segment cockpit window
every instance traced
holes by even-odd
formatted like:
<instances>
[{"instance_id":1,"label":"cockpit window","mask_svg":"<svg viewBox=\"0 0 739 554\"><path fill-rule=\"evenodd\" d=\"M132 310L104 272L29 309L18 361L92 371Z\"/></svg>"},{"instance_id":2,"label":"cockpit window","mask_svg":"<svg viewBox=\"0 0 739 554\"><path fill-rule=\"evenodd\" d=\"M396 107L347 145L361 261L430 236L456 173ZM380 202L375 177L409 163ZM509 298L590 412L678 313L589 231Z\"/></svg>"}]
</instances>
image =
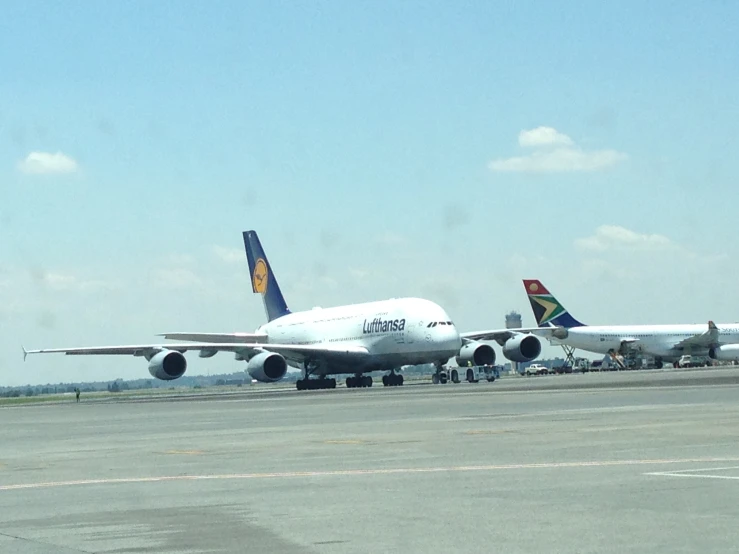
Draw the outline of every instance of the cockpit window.
<instances>
[{"instance_id":1,"label":"cockpit window","mask_svg":"<svg viewBox=\"0 0 739 554\"><path fill-rule=\"evenodd\" d=\"M450 321L439 321L437 322L432 322L427 325L427 328L432 328L437 326L438 325L448 325L450 326L454 324Z\"/></svg>"}]
</instances>

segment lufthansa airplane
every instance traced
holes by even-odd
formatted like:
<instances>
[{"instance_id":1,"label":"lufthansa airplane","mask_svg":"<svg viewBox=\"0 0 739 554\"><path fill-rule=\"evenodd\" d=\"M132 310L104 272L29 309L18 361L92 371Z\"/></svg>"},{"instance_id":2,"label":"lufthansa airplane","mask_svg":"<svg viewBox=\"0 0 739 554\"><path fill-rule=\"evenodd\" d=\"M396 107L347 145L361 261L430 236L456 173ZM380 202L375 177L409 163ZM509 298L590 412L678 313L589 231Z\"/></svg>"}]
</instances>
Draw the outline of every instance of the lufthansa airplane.
<instances>
[{"instance_id":1,"label":"lufthansa airplane","mask_svg":"<svg viewBox=\"0 0 739 554\"><path fill-rule=\"evenodd\" d=\"M132 355L146 358L151 376L163 380L174 380L184 375L187 365L184 352L199 351L199 357L208 358L220 351L232 352L237 360L247 362L246 370L251 377L262 382L275 382L284 378L290 365L303 371L303 377L296 382L298 390L336 387L336 379L332 375L348 374L346 387L367 387L372 385L371 372L388 372L381 378L385 386L403 385L403 376L395 372L402 366L431 363L439 367L455 356L458 365L493 365L496 357L494 349L484 341L497 341L507 358L514 361L531 361L541 353L541 341L527 329L509 330L505 329L467 333L460 333L445 310L434 302L418 298L404 298L296 312L289 310L256 232L247 230L243 235L254 292L262 296L268 322L252 333L166 333L159 336L184 342L142 345L47 349L24 351L24 355L40 353L64 353L68 355Z\"/></svg>"},{"instance_id":2,"label":"lufthansa airplane","mask_svg":"<svg viewBox=\"0 0 739 554\"><path fill-rule=\"evenodd\" d=\"M664 361L675 363L684 355L708 356L712 359L730 361L739 359L739 324L715 324L712 320L706 324L630 325L590 326L577 321L539 280L523 280L524 285L538 325L545 328L535 333L548 335L550 342L557 345L565 345L587 351L602 354L625 354L632 352L654 356L656 368L662 368Z\"/></svg>"}]
</instances>

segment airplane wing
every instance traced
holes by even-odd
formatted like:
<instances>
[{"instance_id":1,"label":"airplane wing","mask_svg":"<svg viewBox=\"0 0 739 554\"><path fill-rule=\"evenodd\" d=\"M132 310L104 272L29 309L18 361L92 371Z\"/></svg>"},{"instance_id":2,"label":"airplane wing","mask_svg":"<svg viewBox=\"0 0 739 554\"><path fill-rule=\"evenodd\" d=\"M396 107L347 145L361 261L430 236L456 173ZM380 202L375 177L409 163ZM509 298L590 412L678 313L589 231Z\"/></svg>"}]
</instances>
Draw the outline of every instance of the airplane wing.
<instances>
[{"instance_id":1,"label":"airplane wing","mask_svg":"<svg viewBox=\"0 0 739 554\"><path fill-rule=\"evenodd\" d=\"M713 321L709 321L707 329L705 332L696 334L677 343L674 347L679 349L683 349L692 347L709 348L716 346L720 344L718 328Z\"/></svg>"},{"instance_id":2,"label":"airplane wing","mask_svg":"<svg viewBox=\"0 0 739 554\"><path fill-rule=\"evenodd\" d=\"M200 333L177 332L173 333L165 333L157 335L170 340L175 340L201 342L224 343L262 343L267 341L269 335L262 333Z\"/></svg>"},{"instance_id":3,"label":"airplane wing","mask_svg":"<svg viewBox=\"0 0 739 554\"><path fill-rule=\"evenodd\" d=\"M460 335L463 340L468 341L480 340L495 341L502 345L509 339L518 334L534 334L540 336L552 336L560 327L539 327L523 328L505 329L489 330L461 333Z\"/></svg>"},{"instance_id":4,"label":"airplane wing","mask_svg":"<svg viewBox=\"0 0 739 554\"><path fill-rule=\"evenodd\" d=\"M68 355L127 355L149 357L163 350L177 351L181 353L189 351L199 351L211 356L220 351L233 352L245 357L259 352L268 351L280 353L287 359L295 361L302 361L308 356L320 359L341 358L360 358L369 354L366 348L358 346L300 345L288 344L250 343L218 343L205 342L201 343L180 343L137 345L47 349L31 350L23 350L25 360L28 354L62 353Z\"/></svg>"}]
</instances>

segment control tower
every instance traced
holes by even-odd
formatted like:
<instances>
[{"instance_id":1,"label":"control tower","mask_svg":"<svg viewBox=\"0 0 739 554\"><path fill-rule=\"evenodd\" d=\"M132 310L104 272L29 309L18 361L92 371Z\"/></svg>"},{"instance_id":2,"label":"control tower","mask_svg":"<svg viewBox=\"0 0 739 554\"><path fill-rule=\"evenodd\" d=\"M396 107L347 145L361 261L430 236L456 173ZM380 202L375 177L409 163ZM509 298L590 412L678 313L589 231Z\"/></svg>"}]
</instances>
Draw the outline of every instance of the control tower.
<instances>
[{"instance_id":1,"label":"control tower","mask_svg":"<svg viewBox=\"0 0 739 554\"><path fill-rule=\"evenodd\" d=\"M511 311L505 315L505 323L506 329L515 329L523 327L521 314L515 311ZM513 372L518 373L519 369L518 362L511 362L511 368Z\"/></svg>"},{"instance_id":2,"label":"control tower","mask_svg":"<svg viewBox=\"0 0 739 554\"><path fill-rule=\"evenodd\" d=\"M523 327L522 322L522 315L515 311L512 311L505 315L505 323L506 329L514 329Z\"/></svg>"}]
</instances>

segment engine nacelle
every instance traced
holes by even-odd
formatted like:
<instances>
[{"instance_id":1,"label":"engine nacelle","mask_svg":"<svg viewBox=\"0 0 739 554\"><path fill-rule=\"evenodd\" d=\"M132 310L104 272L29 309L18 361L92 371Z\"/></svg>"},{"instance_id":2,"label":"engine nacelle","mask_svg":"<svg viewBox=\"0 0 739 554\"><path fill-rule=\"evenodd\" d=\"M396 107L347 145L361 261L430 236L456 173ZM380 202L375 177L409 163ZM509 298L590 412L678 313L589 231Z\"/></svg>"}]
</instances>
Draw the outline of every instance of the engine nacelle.
<instances>
[{"instance_id":1,"label":"engine nacelle","mask_svg":"<svg viewBox=\"0 0 739 554\"><path fill-rule=\"evenodd\" d=\"M729 344L711 348L709 351L709 357L716 360L724 361L728 361L739 360L739 344Z\"/></svg>"},{"instance_id":2,"label":"engine nacelle","mask_svg":"<svg viewBox=\"0 0 739 554\"><path fill-rule=\"evenodd\" d=\"M503 353L506 358L515 362L528 362L537 358L541 353L541 342L537 337L531 334L517 335L507 340L503 346Z\"/></svg>"},{"instance_id":3,"label":"engine nacelle","mask_svg":"<svg viewBox=\"0 0 739 554\"><path fill-rule=\"evenodd\" d=\"M162 380L172 380L180 378L185 372L187 367L187 363L183 354L177 351L163 350L150 359L148 368L151 375L156 378Z\"/></svg>"},{"instance_id":4,"label":"engine nacelle","mask_svg":"<svg viewBox=\"0 0 739 554\"><path fill-rule=\"evenodd\" d=\"M252 378L262 382L273 382L281 380L285 375L287 371L287 363L284 357L278 353L270 352L263 352L251 358L247 365L247 371Z\"/></svg>"},{"instance_id":5,"label":"engine nacelle","mask_svg":"<svg viewBox=\"0 0 739 554\"><path fill-rule=\"evenodd\" d=\"M495 365L496 355L494 350L490 345L479 342L470 342L462 346L459 353L456 357L456 363L461 367L466 367L470 361L474 366Z\"/></svg>"}]
</instances>

